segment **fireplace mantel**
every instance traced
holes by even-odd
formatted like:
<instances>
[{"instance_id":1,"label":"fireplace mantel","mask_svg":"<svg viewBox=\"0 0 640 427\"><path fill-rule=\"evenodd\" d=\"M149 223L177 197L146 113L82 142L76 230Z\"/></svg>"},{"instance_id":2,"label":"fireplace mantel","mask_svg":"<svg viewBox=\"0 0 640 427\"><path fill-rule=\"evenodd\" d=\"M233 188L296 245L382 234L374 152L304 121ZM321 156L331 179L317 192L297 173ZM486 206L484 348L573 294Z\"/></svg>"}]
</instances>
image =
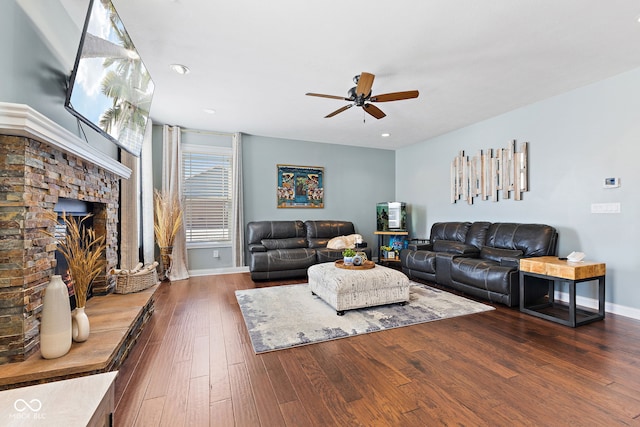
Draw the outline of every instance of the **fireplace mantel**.
<instances>
[{"instance_id":1,"label":"fireplace mantel","mask_svg":"<svg viewBox=\"0 0 640 427\"><path fill-rule=\"evenodd\" d=\"M121 178L128 179L131 174L131 170L116 160L94 148L72 133L27 105L11 103L0 102L0 135L11 135L28 137L45 143L64 152L77 156L87 161L99 166Z\"/></svg>"}]
</instances>

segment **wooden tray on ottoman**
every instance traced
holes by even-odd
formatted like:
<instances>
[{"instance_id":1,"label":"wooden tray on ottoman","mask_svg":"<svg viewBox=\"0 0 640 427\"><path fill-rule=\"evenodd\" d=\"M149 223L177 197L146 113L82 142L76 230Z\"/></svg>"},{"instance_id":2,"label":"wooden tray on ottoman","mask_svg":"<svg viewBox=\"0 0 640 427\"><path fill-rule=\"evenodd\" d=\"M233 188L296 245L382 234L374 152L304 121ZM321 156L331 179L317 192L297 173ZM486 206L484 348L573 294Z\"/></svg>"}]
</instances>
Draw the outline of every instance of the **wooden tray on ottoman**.
<instances>
[{"instance_id":1,"label":"wooden tray on ottoman","mask_svg":"<svg viewBox=\"0 0 640 427\"><path fill-rule=\"evenodd\" d=\"M364 261L363 265L358 266L352 265L346 265L344 264L344 260L336 260L335 262L335 266L339 268L345 269L356 270L363 270L370 269L375 267L375 263L372 261L368 260Z\"/></svg>"}]
</instances>

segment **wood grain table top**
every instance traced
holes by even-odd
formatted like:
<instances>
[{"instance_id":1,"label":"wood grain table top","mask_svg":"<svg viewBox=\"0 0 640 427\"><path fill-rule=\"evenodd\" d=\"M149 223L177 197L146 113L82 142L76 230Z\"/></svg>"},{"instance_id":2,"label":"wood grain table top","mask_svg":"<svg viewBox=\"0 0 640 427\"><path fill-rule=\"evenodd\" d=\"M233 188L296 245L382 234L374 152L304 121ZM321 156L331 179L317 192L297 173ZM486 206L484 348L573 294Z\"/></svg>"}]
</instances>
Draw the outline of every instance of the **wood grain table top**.
<instances>
[{"instance_id":1,"label":"wood grain table top","mask_svg":"<svg viewBox=\"0 0 640 427\"><path fill-rule=\"evenodd\" d=\"M586 261L576 262L572 262L565 260L561 260L554 256L545 256L541 257L525 258L520 260L520 271L527 272L570 280L579 280L602 276L606 275L606 264L597 262Z\"/></svg>"}]
</instances>

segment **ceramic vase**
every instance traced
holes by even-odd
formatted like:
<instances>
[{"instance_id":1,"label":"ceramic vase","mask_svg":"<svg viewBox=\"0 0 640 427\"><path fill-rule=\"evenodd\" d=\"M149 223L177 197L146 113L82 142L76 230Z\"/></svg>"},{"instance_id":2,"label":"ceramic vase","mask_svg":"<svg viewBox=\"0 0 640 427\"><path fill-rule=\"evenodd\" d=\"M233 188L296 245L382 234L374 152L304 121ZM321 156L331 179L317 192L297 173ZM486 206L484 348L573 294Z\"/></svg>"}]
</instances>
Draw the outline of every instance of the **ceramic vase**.
<instances>
[{"instance_id":1,"label":"ceramic vase","mask_svg":"<svg viewBox=\"0 0 640 427\"><path fill-rule=\"evenodd\" d=\"M163 270L163 280L169 280L169 274L171 270L172 258L172 252L173 246L169 246L167 247L161 247L160 250L161 259Z\"/></svg>"},{"instance_id":2,"label":"ceramic vase","mask_svg":"<svg viewBox=\"0 0 640 427\"><path fill-rule=\"evenodd\" d=\"M51 359L60 357L64 355L70 350L72 339L72 327L70 305L68 291L67 287L60 275L53 275L45 291L43 303L40 331L40 346L42 358Z\"/></svg>"},{"instance_id":3,"label":"ceramic vase","mask_svg":"<svg viewBox=\"0 0 640 427\"><path fill-rule=\"evenodd\" d=\"M72 337L73 341L78 342L83 342L87 340L89 336L90 332L90 323L88 317L85 312L85 307L77 307L72 314Z\"/></svg>"}]
</instances>

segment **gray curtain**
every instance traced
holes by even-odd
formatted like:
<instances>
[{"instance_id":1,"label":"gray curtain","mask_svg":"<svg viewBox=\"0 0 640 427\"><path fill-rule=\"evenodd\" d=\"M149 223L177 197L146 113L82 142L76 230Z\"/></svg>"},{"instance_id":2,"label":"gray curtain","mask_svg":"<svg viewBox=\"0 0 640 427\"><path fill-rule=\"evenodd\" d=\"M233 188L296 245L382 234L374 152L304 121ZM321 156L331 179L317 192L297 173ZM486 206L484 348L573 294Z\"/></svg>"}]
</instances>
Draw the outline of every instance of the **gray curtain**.
<instances>
[{"instance_id":1,"label":"gray curtain","mask_svg":"<svg viewBox=\"0 0 640 427\"><path fill-rule=\"evenodd\" d=\"M182 178L181 145L181 129L177 126L163 125L163 158L162 181L162 190L171 194L178 194L178 198L182 200ZM174 241L171 271L168 278L172 281L188 279L186 240L184 225L182 225Z\"/></svg>"},{"instance_id":2,"label":"gray curtain","mask_svg":"<svg viewBox=\"0 0 640 427\"><path fill-rule=\"evenodd\" d=\"M244 266L244 231L243 208L243 197L242 166L242 133L234 133L232 137L233 161L232 170L233 170L232 207L232 259L234 267L239 267Z\"/></svg>"}]
</instances>

